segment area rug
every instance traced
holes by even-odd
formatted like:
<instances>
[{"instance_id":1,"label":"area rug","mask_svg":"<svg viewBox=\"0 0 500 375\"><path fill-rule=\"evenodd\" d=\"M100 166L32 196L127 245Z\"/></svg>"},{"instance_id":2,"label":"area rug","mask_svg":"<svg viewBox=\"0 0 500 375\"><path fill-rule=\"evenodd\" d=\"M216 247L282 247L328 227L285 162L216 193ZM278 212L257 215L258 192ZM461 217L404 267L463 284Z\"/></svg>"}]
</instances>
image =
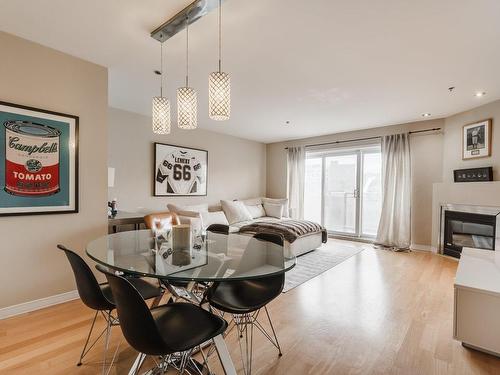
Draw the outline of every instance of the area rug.
<instances>
[{"instance_id":1,"label":"area rug","mask_svg":"<svg viewBox=\"0 0 500 375\"><path fill-rule=\"evenodd\" d=\"M284 293L317 276L343 262L353 256L366 249L366 246L351 243L344 241L331 240L314 251L298 257L296 266L291 270L286 273L285 280Z\"/></svg>"}]
</instances>

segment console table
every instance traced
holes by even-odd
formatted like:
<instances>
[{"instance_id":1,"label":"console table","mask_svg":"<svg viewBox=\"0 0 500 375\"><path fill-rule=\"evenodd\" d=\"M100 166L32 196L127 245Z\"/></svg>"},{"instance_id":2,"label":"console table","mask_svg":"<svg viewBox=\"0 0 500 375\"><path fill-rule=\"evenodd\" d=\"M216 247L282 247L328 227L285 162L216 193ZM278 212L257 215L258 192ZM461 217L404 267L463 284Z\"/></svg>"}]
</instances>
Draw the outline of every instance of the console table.
<instances>
[{"instance_id":1,"label":"console table","mask_svg":"<svg viewBox=\"0 0 500 375\"><path fill-rule=\"evenodd\" d=\"M463 248L455 280L454 329L454 338L462 342L464 346L498 356L500 356L500 250L495 251L467 248Z\"/></svg>"},{"instance_id":2,"label":"console table","mask_svg":"<svg viewBox=\"0 0 500 375\"><path fill-rule=\"evenodd\" d=\"M108 218L108 233L115 233L124 231L133 230L145 229L144 218L143 220L144 214L139 213L135 213L125 212L120 211L114 216Z\"/></svg>"}]
</instances>

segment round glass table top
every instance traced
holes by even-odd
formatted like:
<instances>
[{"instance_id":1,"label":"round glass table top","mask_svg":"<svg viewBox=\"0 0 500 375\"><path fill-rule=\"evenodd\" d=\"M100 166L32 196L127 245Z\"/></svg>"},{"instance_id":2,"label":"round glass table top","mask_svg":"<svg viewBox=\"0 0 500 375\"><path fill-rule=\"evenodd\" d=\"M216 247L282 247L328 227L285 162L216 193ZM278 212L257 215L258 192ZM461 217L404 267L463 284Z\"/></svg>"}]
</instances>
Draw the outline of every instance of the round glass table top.
<instances>
[{"instance_id":1,"label":"round glass table top","mask_svg":"<svg viewBox=\"0 0 500 375\"><path fill-rule=\"evenodd\" d=\"M170 280L199 281L245 280L280 274L294 267L296 263L295 255L287 253L284 247L270 242L258 239L248 235L234 234L225 235L209 232L204 236L193 237L191 245L185 247L172 243L171 236L156 238L151 230L137 230L106 235L90 242L86 248L86 254L95 261L110 268L128 273Z\"/></svg>"}]
</instances>

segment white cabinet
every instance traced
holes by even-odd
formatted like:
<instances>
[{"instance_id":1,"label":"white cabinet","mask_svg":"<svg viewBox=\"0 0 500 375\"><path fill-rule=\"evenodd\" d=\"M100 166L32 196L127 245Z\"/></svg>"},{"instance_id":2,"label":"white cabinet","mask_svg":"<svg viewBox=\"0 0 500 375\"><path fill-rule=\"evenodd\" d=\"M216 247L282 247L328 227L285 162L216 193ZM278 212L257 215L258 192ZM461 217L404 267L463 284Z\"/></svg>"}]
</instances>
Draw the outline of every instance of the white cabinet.
<instances>
[{"instance_id":1,"label":"white cabinet","mask_svg":"<svg viewBox=\"0 0 500 375\"><path fill-rule=\"evenodd\" d=\"M460 341L466 346L500 356L500 251L492 251L477 249L463 248L455 281L454 331L454 338Z\"/></svg>"}]
</instances>

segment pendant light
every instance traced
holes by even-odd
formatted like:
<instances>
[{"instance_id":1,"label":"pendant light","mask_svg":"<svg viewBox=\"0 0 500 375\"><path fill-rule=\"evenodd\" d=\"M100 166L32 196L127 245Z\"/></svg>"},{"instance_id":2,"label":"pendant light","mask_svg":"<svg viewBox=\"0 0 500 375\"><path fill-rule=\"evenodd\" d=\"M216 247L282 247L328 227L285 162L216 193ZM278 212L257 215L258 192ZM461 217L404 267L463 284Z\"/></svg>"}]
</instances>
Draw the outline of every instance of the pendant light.
<instances>
[{"instance_id":1,"label":"pendant light","mask_svg":"<svg viewBox=\"0 0 500 375\"><path fill-rule=\"evenodd\" d=\"M218 52L219 50L218 68L218 72L212 72L209 76L209 116L212 120L223 121L230 119L231 102L230 93L230 75L222 71L221 66L221 21L222 15L221 4L221 0L219 0L218 12Z\"/></svg>"},{"instance_id":2,"label":"pendant light","mask_svg":"<svg viewBox=\"0 0 500 375\"><path fill-rule=\"evenodd\" d=\"M182 129L197 129L197 94L193 87L189 87L189 15L186 19L186 75L185 86L177 89L178 127Z\"/></svg>"},{"instance_id":3,"label":"pendant light","mask_svg":"<svg viewBox=\"0 0 500 375\"><path fill-rule=\"evenodd\" d=\"M169 100L163 96L163 43L161 43L161 56L160 60L161 64L160 71L159 73L161 82L160 85L160 96L153 97L152 102L152 129L155 134L169 134L171 129L171 125L170 104Z\"/></svg>"}]
</instances>

